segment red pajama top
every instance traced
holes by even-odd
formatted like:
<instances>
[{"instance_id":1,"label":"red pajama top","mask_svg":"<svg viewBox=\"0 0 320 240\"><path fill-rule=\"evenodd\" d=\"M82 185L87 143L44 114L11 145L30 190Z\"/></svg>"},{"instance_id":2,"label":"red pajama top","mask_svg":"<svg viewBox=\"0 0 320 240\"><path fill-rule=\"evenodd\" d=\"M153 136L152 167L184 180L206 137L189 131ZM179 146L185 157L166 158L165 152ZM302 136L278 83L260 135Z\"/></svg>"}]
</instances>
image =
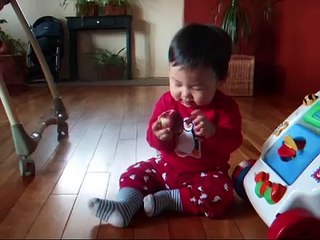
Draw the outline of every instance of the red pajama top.
<instances>
[{"instance_id":1,"label":"red pajama top","mask_svg":"<svg viewBox=\"0 0 320 240\"><path fill-rule=\"evenodd\" d=\"M215 95L210 104L199 108L203 113L216 127L216 132L211 138L199 138L193 134L192 125L184 123L184 130L177 138L167 142L161 141L153 134L152 127L153 122L157 120L159 115L163 112L168 110L173 109L179 112L183 119L190 117L191 113L194 109L186 107L172 98L170 92L167 92L162 95L156 104L147 129L147 140L150 146L160 151L164 162L167 162L178 173L198 172L214 170L228 171L229 166L228 162L231 153L237 149L242 144L241 121L241 117L237 103L232 98L217 90Z\"/></svg>"}]
</instances>

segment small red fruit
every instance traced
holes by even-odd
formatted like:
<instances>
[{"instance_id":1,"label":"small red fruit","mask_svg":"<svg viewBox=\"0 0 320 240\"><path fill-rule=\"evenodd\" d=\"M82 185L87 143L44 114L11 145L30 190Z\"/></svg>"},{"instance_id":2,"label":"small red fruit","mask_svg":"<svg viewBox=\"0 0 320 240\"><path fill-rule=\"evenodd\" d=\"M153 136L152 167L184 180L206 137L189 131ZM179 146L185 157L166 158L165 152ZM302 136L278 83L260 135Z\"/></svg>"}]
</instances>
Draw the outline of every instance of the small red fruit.
<instances>
[{"instance_id":1,"label":"small red fruit","mask_svg":"<svg viewBox=\"0 0 320 240\"><path fill-rule=\"evenodd\" d=\"M170 129L173 133L178 134L183 130L183 120L180 114L176 111L172 109L162 113L158 118L159 122L160 121L162 128L170 128Z\"/></svg>"}]
</instances>

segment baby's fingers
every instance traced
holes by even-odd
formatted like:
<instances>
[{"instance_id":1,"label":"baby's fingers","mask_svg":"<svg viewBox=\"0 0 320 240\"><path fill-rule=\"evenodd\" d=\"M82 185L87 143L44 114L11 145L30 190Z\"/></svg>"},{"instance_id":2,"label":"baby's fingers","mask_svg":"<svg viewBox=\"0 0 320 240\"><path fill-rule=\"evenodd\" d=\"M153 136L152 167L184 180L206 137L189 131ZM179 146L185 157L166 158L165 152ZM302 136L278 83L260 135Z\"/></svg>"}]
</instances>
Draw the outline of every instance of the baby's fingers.
<instances>
[{"instance_id":1,"label":"baby's fingers","mask_svg":"<svg viewBox=\"0 0 320 240\"><path fill-rule=\"evenodd\" d=\"M154 131L158 131L162 129L162 126L160 121L155 121L152 125L152 130Z\"/></svg>"},{"instance_id":2,"label":"baby's fingers","mask_svg":"<svg viewBox=\"0 0 320 240\"><path fill-rule=\"evenodd\" d=\"M164 128L166 129L162 129L157 132L157 135L160 140L165 141L171 138L172 134L172 133L169 128Z\"/></svg>"}]
</instances>

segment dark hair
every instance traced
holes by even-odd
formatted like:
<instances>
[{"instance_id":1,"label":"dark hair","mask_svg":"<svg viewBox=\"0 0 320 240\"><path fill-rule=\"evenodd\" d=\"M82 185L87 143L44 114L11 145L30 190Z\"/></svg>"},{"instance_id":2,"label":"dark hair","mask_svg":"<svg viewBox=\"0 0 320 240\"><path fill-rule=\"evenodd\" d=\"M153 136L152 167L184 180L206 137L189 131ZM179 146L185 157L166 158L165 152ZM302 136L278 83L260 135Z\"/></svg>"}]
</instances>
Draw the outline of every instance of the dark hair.
<instances>
[{"instance_id":1,"label":"dark hair","mask_svg":"<svg viewBox=\"0 0 320 240\"><path fill-rule=\"evenodd\" d=\"M228 34L220 28L212 25L207 25L194 23L185 26L176 33L171 42L169 49L169 62L176 66L181 66L185 68L207 67L211 67L217 75L218 79L221 80L225 78L228 70L228 66L232 51L232 43Z\"/></svg>"}]
</instances>

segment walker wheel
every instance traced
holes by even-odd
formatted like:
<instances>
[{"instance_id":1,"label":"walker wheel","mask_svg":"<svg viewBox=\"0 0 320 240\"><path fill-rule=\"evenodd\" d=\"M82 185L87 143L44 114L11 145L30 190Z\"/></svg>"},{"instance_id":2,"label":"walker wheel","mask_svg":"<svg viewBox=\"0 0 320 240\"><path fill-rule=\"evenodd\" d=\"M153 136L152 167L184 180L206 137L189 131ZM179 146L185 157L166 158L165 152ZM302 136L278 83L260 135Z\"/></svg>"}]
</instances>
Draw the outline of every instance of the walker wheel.
<instances>
[{"instance_id":1,"label":"walker wheel","mask_svg":"<svg viewBox=\"0 0 320 240\"><path fill-rule=\"evenodd\" d=\"M318 219L309 212L303 209L297 208L296 209L292 209L278 215L277 217L271 225L268 231L268 239L318 239L320 235L320 219Z\"/></svg>"},{"instance_id":2,"label":"walker wheel","mask_svg":"<svg viewBox=\"0 0 320 240\"><path fill-rule=\"evenodd\" d=\"M57 126L57 130L58 136L57 140L60 142L63 139L68 137L68 124L65 122L61 123L60 122Z\"/></svg>"},{"instance_id":3,"label":"walker wheel","mask_svg":"<svg viewBox=\"0 0 320 240\"><path fill-rule=\"evenodd\" d=\"M236 192L238 196L245 200L247 197L243 184L244 179L246 175L256 161L252 159L251 159L240 162L238 165L234 170L232 174L232 179L234 186Z\"/></svg>"},{"instance_id":4,"label":"walker wheel","mask_svg":"<svg viewBox=\"0 0 320 240\"><path fill-rule=\"evenodd\" d=\"M21 159L19 162L19 167L20 175L23 176L34 176L35 174L35 164L33 160L29 159Z\"/></svg>"}]
</instances>

